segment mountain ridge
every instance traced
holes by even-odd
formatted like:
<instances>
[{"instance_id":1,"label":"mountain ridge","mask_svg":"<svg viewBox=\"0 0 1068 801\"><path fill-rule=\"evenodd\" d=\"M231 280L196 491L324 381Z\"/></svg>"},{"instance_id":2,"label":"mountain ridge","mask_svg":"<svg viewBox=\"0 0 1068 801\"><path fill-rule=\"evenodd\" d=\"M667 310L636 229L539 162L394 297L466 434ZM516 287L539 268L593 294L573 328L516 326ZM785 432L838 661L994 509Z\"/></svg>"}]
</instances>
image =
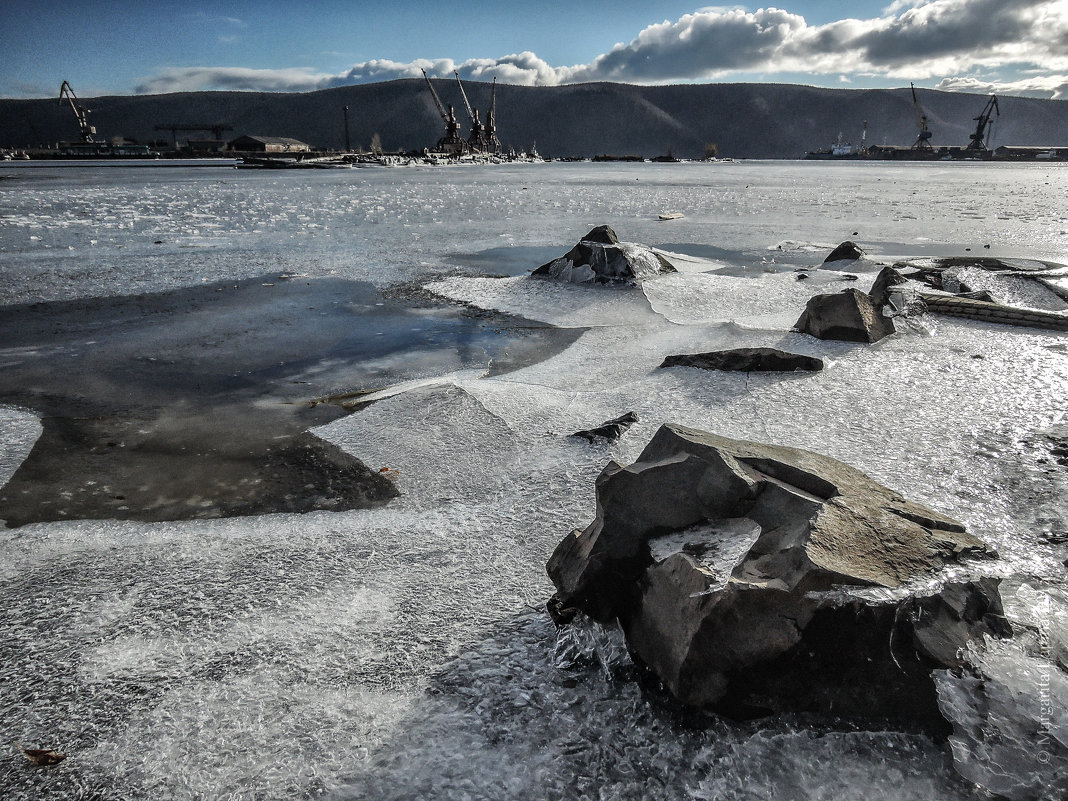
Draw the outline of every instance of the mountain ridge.
<instances>
[{"instance_id":1,"label":"mountain ridge","mask_svg":"<svg viewBox=\"0 0 1068 801\"><path fill-rule=\"evenodd\" d=\"M497 132L504 145L521 151L536 145L542 155L588 157L606 154L702 158L709 143L717 144L719 155L740 158L799 158L807 151L827 147L842 134L845 141L859 142L864 121L868 123L868 144L910 145L918 133L910 89L838 89L789 84L720 83L653 86L613 83L588 83L546 87L497 84ZM169 140L170 132L154 130L157 124L229 124L226 140L245 134L294 137L319 149L344 149L346 106L352 148L367 147L377 132L386 151L412 151L434 146L444 128L425 82L416 78L295 93L221 91L83 98L100 141L122 136L144 143ZM78 141L78 129L70 105L51 99L0 99L0 146L18 148L49 146L61 141ZM993 145L1068 146L1068 101L999 96L1000 115L990 138ZM966 146L987 96L918 88L917 94L937 145ZM433 85L444 103L454 105L464 134L470 127L456 82L436 78ZM468 82L463 86L484 120L492 93L490 83ZM181 133L178 140L211 136L205 131Z\"/></svg>"}]
</instances>

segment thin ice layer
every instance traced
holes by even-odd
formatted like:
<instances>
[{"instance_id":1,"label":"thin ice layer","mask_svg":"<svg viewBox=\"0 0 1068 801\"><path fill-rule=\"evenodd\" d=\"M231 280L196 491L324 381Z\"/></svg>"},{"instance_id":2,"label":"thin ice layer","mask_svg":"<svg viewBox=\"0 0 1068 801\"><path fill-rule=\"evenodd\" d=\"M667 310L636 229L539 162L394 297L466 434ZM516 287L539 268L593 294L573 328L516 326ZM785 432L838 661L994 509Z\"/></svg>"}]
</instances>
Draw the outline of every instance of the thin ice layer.
<instances>
[{"instance_id":1,"label":"thin ice layer","mask_svg":"<svg viewBox=\"0 0 1068 801\"><path fill-rule=\"evenodd\" d=\"M0 487L7 483L18 468L28 455L43 429L38 417L27 410L0 405Z\"/></svg>"}]
</instances>

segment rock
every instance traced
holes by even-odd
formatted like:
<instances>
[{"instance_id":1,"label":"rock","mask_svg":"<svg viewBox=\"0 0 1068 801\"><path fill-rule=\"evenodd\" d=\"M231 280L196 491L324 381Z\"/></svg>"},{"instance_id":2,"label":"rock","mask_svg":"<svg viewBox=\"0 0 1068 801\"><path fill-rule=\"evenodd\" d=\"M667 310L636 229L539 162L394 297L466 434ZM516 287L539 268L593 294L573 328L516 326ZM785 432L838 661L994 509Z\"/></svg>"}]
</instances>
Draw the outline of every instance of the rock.
<instances>
[{"instance_id":1,"label":"rock","mask_svg":"<svg viewBox=\"0 0 1068 801\"><path fill-rule=\"evenodd\" d=\"M602 438L611 441L616 441L629 429L632 424L639 421L637 414L632 411L608 421L595 428L576 432L569 436L585 439L591 443L598 438Z\"/></svg>"},{"instance_id":2,"label":"rock","mask_svg":"<svg viewBox=\"0 0 1068 801\"><path fill-rule=\"evenodd\" d=\"M890 318L884 316L868 295L856 289L848 289L836 294L818 295L810 298L805 310L794 326L794 330L824 339L874 343L895 331L894 324Z\"/></svg>"},{"instance_id":3,"label":"rock","mask_svg":"<svg viewBox=\"0 0 1068 801\"><path fill-rule=\"evenodd\" d=\"M791 710L901 719L945 734L931 677L932 669L958 666L957 648L1008 632L995 580L952 584L916 598L899 589L908 583L935 576L944 565L970 555L990 555L985 546L956 521L906 499L845 464L812 452L730 439L677 425L664 425L630 467L611 462L597 480L597 516L588 527L563 539L546 566L557 591L550 605L559 613L580 610L600 621L619 620L631 652L682 702L747 715ZM885 588L865 595L856 588Z\"/></svg>"},{"instance_id":4,"label":"rock","mask_svg":"<svg viewBox=\"0 0 1068 801\"><path fill-rule=\"evenodd\" d=\"M956 293L956 296L967 299L978 300L990 303L997 303L998 301L990 291L985 289L983 290L966 290Z\"/></svg>"},{"instance_id":5,"label":"rock","mask_svg":"<svg viewBox=\"0 0 1068 801\"><path fill-rule=\"evenodd\" d=\"M645 278L663 273L677 272L676 268L661 254L644 245L633 243L620 242L612 228L606 225L593 229L573 248L565 255L534 270L532 275L552 278L573 283L589 283L634 284Z\"/></svg>"},{"instance_id":6,"label":"rock","mask_svg":"<svg viewBox=\"0 0 1068 801\"><path fill-rule=\"evenodd\" d=\"M880 310L890 302L891 288L906 283L907 279L893 266L887 265L878 274L869 293L869 297L874 306Z\"/></svg>"},{"instance_id":7,"label":"rock","mask_svg":"<svg viewBox=\"0 0 1068 801\"><path fill-rule=\"evenodd\" d=\"M609 225L601 225L592 229L581 241L585 241L609 245L619 244L619 240L614 230Z\"/></svg>"},{"instance_id":8,"label":"rock","mask_svg":"<svg viewBox=\"0 0 1068 801\"><path fill-rule=\"evenodd\" d=\"M866 255L862 249L852 241L847 240L838 245L824 260L823 264L845 260L856 260L862 258Z\"/></svg>"},{"instance_id":9,"label":"rock","mask_svg":"<svg viewBox=\"0 0 1068 801\"><path fill-rule=\"evenodd\" d=\"M823 361L818 358L791 353L772 348L739 348L730 350L684 355L668 355L660 366L662 368L680 366L712 370L737 371L791 371L795 370L818 371L823 369Z\"/></svg>"}]
</instances>

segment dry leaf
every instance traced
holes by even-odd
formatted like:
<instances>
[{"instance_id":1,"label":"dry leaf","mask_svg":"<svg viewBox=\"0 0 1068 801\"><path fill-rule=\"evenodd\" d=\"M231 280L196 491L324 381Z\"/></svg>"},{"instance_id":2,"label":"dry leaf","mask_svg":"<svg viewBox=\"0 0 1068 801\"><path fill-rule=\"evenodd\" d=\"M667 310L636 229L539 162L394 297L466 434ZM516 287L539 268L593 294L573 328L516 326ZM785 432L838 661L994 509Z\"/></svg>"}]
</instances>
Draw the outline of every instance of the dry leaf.
<instances>
[{"instance_id":1,"label":"dry leaf","mask_svg":"<svg viewBox=\"0 0 1068 801\"><path fill-rule=\"evenodd\" d=\"M14 743L22 750L28 760L36 765L45 766L53 765L57 764L66 758L66 755L53 750L41 749L30 749L23 747L19 742Z\"/></svg>"}]
</instances>

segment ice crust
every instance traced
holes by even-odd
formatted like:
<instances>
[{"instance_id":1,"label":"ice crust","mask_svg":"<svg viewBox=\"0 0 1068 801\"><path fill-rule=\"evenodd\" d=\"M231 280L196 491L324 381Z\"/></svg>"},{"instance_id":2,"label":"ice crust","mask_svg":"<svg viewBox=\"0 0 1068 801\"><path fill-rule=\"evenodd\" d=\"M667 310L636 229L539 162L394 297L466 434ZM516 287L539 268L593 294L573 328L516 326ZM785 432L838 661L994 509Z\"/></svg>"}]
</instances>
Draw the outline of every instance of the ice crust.
<instances>
[{"instance_id":1,"label":"ice crust","mask_svg":"<svg viewBox=\"0 0 1068 801\"><path fill-rule=\"evenodd\" d=\"M7 483L29 453L43 429L38 416L24 409L0 405L0 487Z\"/></svg>"},{"instance_id":2,"label":"ice crust","mask_svg":"<svg viewBox=\"0 0 1068 801\"><path fill-rule=\"evenodd\" d=\"M76 521L1 530L0 729L27 746L57 747L69 756L55 771L29 771L13 756L0 762L0 794L6 799L380 799L767 798L978 799L1000 779L976 743L995 708L1015 741L1009 779L1035 799L1061 779L1019 761L1044 658L1039 635L1046 630L1053 663L1066 649L1065 548L1054 543L1067 515L1064 475L1041 432L1068 419L1068 354L1062 334L942 319L868 346L822 341L788 331L811 293L864 285L831 270L798 282L793 270L817 266L827 246L849 237L890 255L959 250L980 243L1034 258L1067 258L1068 207L1039 169L973 167L775 164L620 166L553 165L534 168L263 173L52 173L0 182L0 267L4 302L137 292L275 271L372 280L379 285L416 280L443 297L584 331L570 348L543 362L503 376L470 371L394 387L316 433L397 480L401 496L384 509L160 524ZM1003 556L981 568L1010 579L1009 615L1030 637L978 664L991 675L988 697L976 694L965 676L939 679L946 711L961 726L951 749L917 735L818 730L792 720L693 728L662 698L636 685L619 633L587 624L558 635L541 609L552 589L542 567L559 539L594 516L593 481L609 459L632 462L661 423L666 421L835 455L883 483L964 522ZM687 270L647 280L640 291L556 284L464 265L463 253L568 244L602 221L632 241L695 243ZM747 374L658 367L667 354L766 345L822 358L827 368L814 374ZM17 463L38 434L34 416L0 408L4 465ZM641 418L618 443L587 443L567 435L634 409ZM988 204L991 196L1011 196L1013 209L996 219ZM668 229L654 219L666 207L686 213ZM1056 666L1050 692L1063 710L1064 678ZM920 179L928 195L921 220L912 193Z\"/></svg>"}]
</instances>

